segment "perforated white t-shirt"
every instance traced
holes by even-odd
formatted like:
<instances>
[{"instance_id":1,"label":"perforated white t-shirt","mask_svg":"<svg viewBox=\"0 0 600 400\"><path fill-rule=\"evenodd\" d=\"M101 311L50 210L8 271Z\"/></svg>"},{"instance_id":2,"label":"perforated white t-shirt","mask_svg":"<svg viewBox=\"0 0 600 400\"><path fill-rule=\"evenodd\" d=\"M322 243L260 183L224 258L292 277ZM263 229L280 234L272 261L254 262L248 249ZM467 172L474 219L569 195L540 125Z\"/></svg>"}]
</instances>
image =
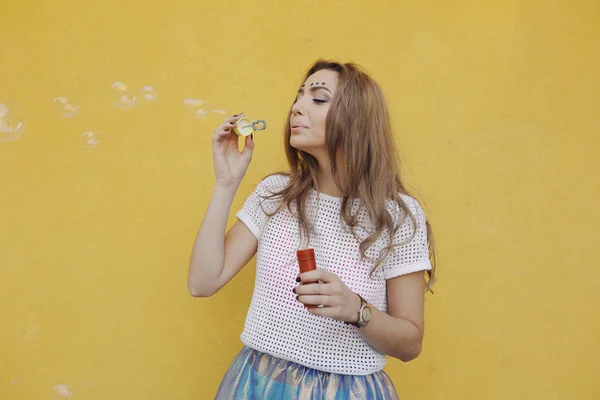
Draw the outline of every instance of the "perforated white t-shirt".
<instances>
[{"instance_id":1,"label":"perforated white t-shirt","mask_svg":"<svg viewBox=\"0 0 600 400\"><path fill-rule=\"evenodd\" d=\"M296 278L299 272L296 250L306 247L314 248L318 268L338 275L348 288L364 297L367 302L383 312L387 311L386 279L413 272L431 269L428 250L424 211L413 197L401 195L417 220L417 231L413 240L402 246L398 246L370 277L375 262L360 258L359 243L340 217L341 199L323 194L311 189L306 211L316 226L317 235L310 235L310 241L301 247L298 221L285 206L273 216L268 217L263 210L273 214L281 201L274 199L264 200L260 197L282 189L287 185L289 178L284 175L273 175L260 182L236 215L258 239L257 264L254 290L241 339L244 344L259 351L312 368L333 373L353 375L366 375L383 369L387 358L369 344L355 327L334 319L310 314L297 299L292 289L298 285ZM388 244L389 236L387 228L367 251L369 257L377 259L380 250ZM414 227L409 217L394 236L394 243L400 243L412 235ZM356 232L361 239L368 236L371 227L364 207L359 214L359 220L364 227ZM388 212L397 216L398 205L389 200ZM353 212L357 208L359 200L355 198Z\"/></svg>"}]
</instances>

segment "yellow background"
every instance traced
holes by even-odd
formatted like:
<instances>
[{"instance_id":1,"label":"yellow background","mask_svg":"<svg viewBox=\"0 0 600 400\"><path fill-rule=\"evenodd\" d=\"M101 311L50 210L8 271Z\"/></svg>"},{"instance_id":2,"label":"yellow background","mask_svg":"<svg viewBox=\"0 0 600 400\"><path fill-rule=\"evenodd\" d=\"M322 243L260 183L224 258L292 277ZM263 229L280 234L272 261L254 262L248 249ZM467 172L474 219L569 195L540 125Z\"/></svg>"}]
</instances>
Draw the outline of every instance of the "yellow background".
<instances>
[{"instance_id":1,"label":"yellow background","mask_svg":"<svg viewBox=\"0 0 600 400\"><path fill-rule=\"evenodd\" d=\"M11 108L14 120L26 122L25 132L13 141L0 141L0 316L0 399L207 399L213 397L222 377L241 344L239 340L253 286L254 260L223 290L210 299L194 299L187 293L186 278L190 251L214 185L209 137L225 116L214 109L268 120L268 130L257 134L254 159L235 200L230 219L263 176L285 167L281 128L304 71L319 56L360 63L384 88L402 150L405 176L424 206L436 234L440 259L439 283L426 302L426 332L422 356L407 364L390 358L386 367L402 399L599 399L600 321L598 230L600 123L600 4L593 1L363 1L161 2L123 1L4 1L0 7L0 101ZM152 84L159 98L123 109L114 104L109 87L118 80L134 91ZM52 99L62 95L82 108L74 118L63 118ZM187 96L203 100L206 118L198 118L182 103ZM82 142L82 132L98 131L99 146L87 149Z\"/></svg>"}]
</instances>

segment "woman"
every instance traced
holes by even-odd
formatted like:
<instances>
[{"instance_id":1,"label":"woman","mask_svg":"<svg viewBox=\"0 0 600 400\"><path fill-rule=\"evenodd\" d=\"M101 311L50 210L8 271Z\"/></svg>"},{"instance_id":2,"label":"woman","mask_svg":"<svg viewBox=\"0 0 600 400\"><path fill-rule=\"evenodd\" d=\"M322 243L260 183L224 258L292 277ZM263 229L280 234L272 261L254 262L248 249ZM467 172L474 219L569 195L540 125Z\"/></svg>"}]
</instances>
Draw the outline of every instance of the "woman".
<instances>
[{"instance_id":1,"label":"woman","mask_svg":"<svg viewBox=\"0 0 600 400\"><path fill-rule=\"evenodd\" d=\"M290 169L288 173L270 175L260 182L237 215L238 220L225 235L225 228L233 199L249 165L255 144L252 137L246 137L243 151L238 151L238 136L231 130L242 114L233 116L215 130L212 141L216 182L211 201L194 245L188 277L189 292L194 296L206 297L218 292L257 252L257 268L254 292L241 339L244 345L230 366L216 395L216 399L350 399L398 399L395 387L383 369L387 354L406 362L420 355L424 328L424 293L434 283L434 250L430 226L419 203L406 192L399 175L399 164L384 96L376 83L356 65L319 60L308 71L291 108L285 134L285 147ZM296 250L314 247L318 269L298 275Z\"/></svg>"}]
</instances>

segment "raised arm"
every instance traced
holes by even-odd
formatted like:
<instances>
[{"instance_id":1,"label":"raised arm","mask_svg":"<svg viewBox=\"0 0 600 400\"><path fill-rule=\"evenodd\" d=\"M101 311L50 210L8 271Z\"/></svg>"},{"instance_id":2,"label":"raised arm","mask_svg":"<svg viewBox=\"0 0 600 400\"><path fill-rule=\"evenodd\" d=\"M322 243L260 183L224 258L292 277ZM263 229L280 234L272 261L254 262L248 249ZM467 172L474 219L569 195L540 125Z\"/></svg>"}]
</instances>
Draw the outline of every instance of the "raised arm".
<instances>
[{"instance_id":1,"label":"raised arm","mask_svg":"<svg viewBox=\"0 0 600 400\"><path fill-rule=\"evenodd\" d=\"M239 114L225 120L223 124L216 129L212 138L213 159L216 182L209 205L194 243L189 266L187 283L190 294L196 297L205 297L213 295L235 276L252 257L257 252L257 240L247 227L238 220L225 235L226 226L234 197L250 163L254 146L253 138L246 136L244 149L240 152L238 148L238 137L232 130L235 122L244 115Z\"/></svg>"}]
</instances>

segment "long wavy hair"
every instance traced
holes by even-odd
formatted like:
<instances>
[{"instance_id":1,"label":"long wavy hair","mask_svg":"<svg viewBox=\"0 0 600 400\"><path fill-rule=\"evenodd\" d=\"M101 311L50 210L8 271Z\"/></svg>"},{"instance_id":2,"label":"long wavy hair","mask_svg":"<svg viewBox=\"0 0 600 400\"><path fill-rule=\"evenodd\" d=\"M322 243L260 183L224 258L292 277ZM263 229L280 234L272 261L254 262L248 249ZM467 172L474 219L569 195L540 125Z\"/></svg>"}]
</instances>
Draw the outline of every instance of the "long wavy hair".
<instances>
[{"instance_id":1,"label":"long wavy hair","mask_svg":"<svg viewBox=\"0 0 600 400\"><path fill-rule=\"evenodd\" d=\"M343 195L341 203L341 217L360 243L359 248L361 257L375 262L371 274L383 263L395 246L401 246L411 241L417 232L416 219L399 194L410 195L402 181L400 173L400 161L384 95L378 84L354 63L341 63L325 60L317 60L305 74L303 81L319 70L325 69L338 72L339 81L326 118L325 139L334 180ZM292 102L285 127L284 144L290 172L280 172L268 175L283 174L289 176L289 183L283 190L264 197L264 199L276 198L281 200L279 208L268 215L275 215L284 205L297 217L302 235L306 236L315 231L307 216L306 205L311 188L318 189L317 174L319 166L315 156L290 146ZM431 224L426 221L429 254L433 269L427 272L426 291L431 291L436 275L436 252ZM357 218L362 207L366 208L374 229L371 234L361 241L356 234ZM377 259L366 257L366 251L387 228L390 240ZM413 235L404 242L392 244L393 236L405 220L408 215L414 227ZM400 223L396 225L386 206L387 200L392 200L398 205L400 213ZM352 212L354 198L359 198L358 211ZM298 212L293 211L292 203Z\"/></svg>"}]
</instances>

